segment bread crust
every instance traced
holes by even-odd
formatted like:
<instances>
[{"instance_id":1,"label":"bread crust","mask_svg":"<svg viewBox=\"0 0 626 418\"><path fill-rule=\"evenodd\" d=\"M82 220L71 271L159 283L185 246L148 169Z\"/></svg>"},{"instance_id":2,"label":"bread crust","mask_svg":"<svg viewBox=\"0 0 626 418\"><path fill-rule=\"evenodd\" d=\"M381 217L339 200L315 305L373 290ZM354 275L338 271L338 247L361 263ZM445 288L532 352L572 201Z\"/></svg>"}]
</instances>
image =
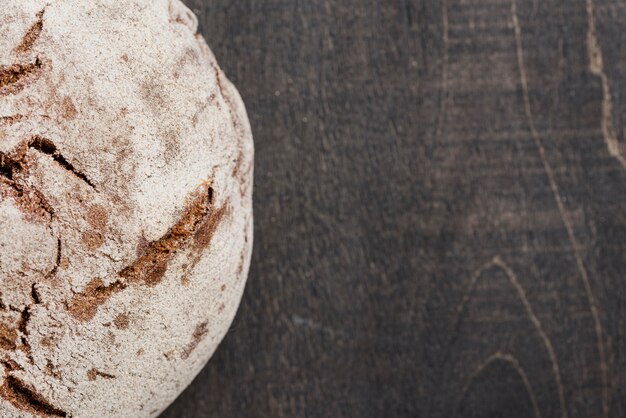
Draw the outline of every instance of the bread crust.
<instances>
[{"instance_id":1,"label":"bread crust","mask_svg":"<svg viewBox=\"0 0 626 418\"><path fill-rule=\"evenodd\" d=\"M204 366L231 325L245 285L252 251L252 187L254 151L251 130L241 97L220 69L207 44L197 32L196 16L178 0L56 0L5 0L0 11L0 417L54 416L81 417L155 417L170 404Z\"/></svg>"}]
</instances>

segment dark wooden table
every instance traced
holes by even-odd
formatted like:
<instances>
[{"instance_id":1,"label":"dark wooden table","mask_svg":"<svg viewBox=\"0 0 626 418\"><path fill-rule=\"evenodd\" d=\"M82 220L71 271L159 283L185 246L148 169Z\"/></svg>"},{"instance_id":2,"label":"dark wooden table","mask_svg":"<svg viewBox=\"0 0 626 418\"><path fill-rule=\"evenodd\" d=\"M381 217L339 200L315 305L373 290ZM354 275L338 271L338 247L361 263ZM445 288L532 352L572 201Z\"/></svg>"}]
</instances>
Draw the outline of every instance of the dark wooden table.
<instances>
[{"instance_id":1,"label":"dark wooden table","mask_svg":"<svg viewBox=\"0 0 626 418\"><path fill-rule=\"evenodd\" d=\"M248 287L233 328L207 367L188 390L163 414L163 418L244 417L543 417L626 417L626 2L619 0L188 0L188 4L201 16L202 30L224 68L246 101L256 140L255 249Z\"/></svg>"}]
</instances>

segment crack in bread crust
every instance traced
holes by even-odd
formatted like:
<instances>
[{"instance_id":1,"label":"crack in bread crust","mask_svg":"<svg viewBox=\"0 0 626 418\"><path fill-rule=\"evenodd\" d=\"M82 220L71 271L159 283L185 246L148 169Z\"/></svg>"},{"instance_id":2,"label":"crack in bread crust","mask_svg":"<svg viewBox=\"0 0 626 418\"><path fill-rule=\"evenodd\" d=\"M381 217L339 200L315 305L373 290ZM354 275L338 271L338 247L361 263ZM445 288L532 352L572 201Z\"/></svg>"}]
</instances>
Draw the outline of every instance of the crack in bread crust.
<instances>
[{"instance_id":1,"label":"crack in bread crust","mask_svg":"<svg viewBox=\"0 0 626 418\"><path fill-rule=\"evenodd\" d=\"M109 298L125 289L131 284L136 283L151 287L155 286L163 279L172 258L181 250L191 247L195 252L191 265L195 264L203 252L210 246L213 236L229 207L228 201L219 210L214 207L214 191L209 180L190 196L190 203L177 223L161 238L148 244L141 255L131 264L118 273L120 279L106 286L101 279L97 278L91 281L82 293L78 293L65 305L68 311L76 320L87 321L93 319L99 306L105 303Z\"/></svg>"},{"instance_id":2,"label":"crack in bread crust","mask_svg":"<svg viewBox=\"0 0 626 418\"><path fill-rule=\"evenodd\" d=\"M67 413L51 404L40 394L33 388L14 376L9 375L5 377L4 383L0 388L0 396L18 409L40 416L51 417L68 417Z\"/></svg>"}]
</instances>

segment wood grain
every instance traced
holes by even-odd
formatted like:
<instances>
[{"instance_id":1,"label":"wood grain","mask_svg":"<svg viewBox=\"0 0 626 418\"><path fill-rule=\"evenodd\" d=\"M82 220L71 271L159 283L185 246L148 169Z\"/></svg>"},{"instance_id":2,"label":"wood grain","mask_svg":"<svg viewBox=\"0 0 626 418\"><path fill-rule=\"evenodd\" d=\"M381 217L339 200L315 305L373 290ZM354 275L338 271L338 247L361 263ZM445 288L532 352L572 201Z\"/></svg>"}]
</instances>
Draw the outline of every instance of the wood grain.
<instances>
[{"instance_id":1,"label":"wood grain","mask_svg":"<svg viewBox=\"0 0 626 418\"><path fill-rule=\"evenodd\" d=\"M188 0L188 4L201 16L201 27L217 57L246 100L256 140L255 251L246 295L234 326L210 364L162 417L518 417L599 418L626 417L626 98L625 3L617 0L396 0L383 2L368 0Z\"/></svg>"}]
</instances>

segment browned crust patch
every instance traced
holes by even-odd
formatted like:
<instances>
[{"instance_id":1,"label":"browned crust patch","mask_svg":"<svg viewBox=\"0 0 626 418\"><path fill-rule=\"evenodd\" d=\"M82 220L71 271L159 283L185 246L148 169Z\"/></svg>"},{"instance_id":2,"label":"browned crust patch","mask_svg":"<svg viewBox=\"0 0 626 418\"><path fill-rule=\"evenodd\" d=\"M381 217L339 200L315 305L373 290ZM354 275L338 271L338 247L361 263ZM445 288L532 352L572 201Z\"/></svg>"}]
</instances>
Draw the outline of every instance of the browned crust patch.
<instances>
[{"instance_id":1,"label":"browned crust patch","mask_svg":"<svg viewBox=\"0 0 626 418\"><path fill-rule=\"evenodd\" d=\"M115 282L107 286L105 286L102 280L98 278L91 281L87 286L84 292L76 294L66 307L70 314L75 318L82 321L90 321L95 315L99 306L106 302L112 295L117 293L126 288L126 284L119 282Z\"/></svg>"},{"instance_id":2,"label":"browned crust patch","mask_svg":"<svg viewBox=\"0 0 626 418\"><path fill-rule=\"evenodd\" d=\"M200 343L207 335L209 331L208 328L208 322L205 321L197 325L192 335L192 341L186 346L181 355L181 359L187 359L190 355Z\"/></svg>"},{"instance_id":3,"label":"browned crust patch","mask_svg":"<svg viewBox=\"0 0 626 418\"><path fill-rule=\"evenodd\" d=\"M61 113L63 118L67 120L71 120L75 118L78 112L70 97L66 96L65 96L61 104Z\"/></svg>"},{"instance_id":4,"label":"browned crust patch","mask_svg":"<svg viewBox=\"0 0 626 418\"><path fill-rule=\"evenodd\" d=\"M108 211L104 206L96 204L91 206L87 212L86 217L87 222L95 229L102 231L106 226L108 222Z\"/></svg>"},{"instance_id":5,"label":"browned crust patch","mask_svg":"<svg viewBox=\"0 0 626 418\"><path fill-rule=\"evenodd\" d=\"M43 16L45 12L45 8L36 14L37 20L31 26L24 35L22 40L18 46L14 50L16 53L21 54L29 52L39 37L43 29Z\"/></svg>"},{"instance_id":6,"label":"browned crust patch","mask_svg":"<svg viewBox=\"0 0 626 418\"><path fill-rule=\"evenodd\" d=\"M38 57L33 63L6 65L0 65L0 95L8 95L18 93L25 88L28 83L34 81L40 76L43 65L40 59Z\"/></svg>"},{"instance_id":7,"label":"browned crust patch","mask_svg":"<svg viewBox=\"0 0 626 418\"><path fill-rule=\"evenodd\" d=\"M231 208L227 202L225 205L218 210L212 218L206 220L200 227L193 238L193 247L195 251L195 255L191 260L188 265L184 266L184 269L186 274L181 280L181 284L185 286L189 286L189 278L187 274L193 270L201 259L201 257L205 250L209 248L218 226L223 218Z\"/></svg>"},{"instance_id":8,"label":"browned crust patch","mask_svg":"<svg viewBox=\"0 0 626 418\"><path fill-rule=\"evenodd\" d=\"M44 347L49 348L53 346L54 342L54 337L52 336L44 336L40 341L40 345Z\"/></svg>"},{"instance_id":9,"label":"browned crust patch","mask_svg":"<svg viewBox=\"0 0 626 418\"><path fill-rule=\"evenodd\" d=\"M222 221L229 208L228 204L226 204L219 209L212 212L211 216L205 217L193 235L193 248L199 253L209 247L212 241L214 235L218 227Z\"/></svg>"},{"instance_id":10,"label":"browned crust patch","mask_svg":"<svg viewBox=\"0 0 626 418\"><path fill-rule=\"evenodd\" d=\"M5 378L4 384L0 388L0 396L17 408L21 410L37 416L52 417L65 417L69 416L66 412L50 404L41 394L37 393L35 389L13 376L10 375Z\"/></svg>"},{"instance_id":11,"label":"browned crust patch","mask_svg":"<svg viewBox=\"0 0 626 418\"><path fill-rule=\"evenodd\" d=\"M187 286L188 286L190 282L189 277L185 274L181 279L181 285L186 287Z\"/></svg>"},{"instance_id":12,"label":"browned crust patch","mask_svg":"<svg viewBox=\"0 0 626 418\"><path fill-rule=\"evenodd\" d=\"M89 251L95 251L103 245L104 241L104 237L100 234L94 231L87 231L82 234L82 240L85 245Z\"/></svg>"},{"instance_id":13,"label":"browned crust patch","mask_svg":"<svg viewBox=\"0 0 626 418\"><path fill-rule=\"evenodd\" d=\"M16 114L18 115L4 116L0 117L0 126L9 126L14 124L18 122L23 119L24 119L24 115Z\"/></svg>"},{"instance_id":14,"label":"browned crust patch","mask_svg":"<svg viewBox=\"0 0 626 418\"><path fill-rule=\"evenodd\" d=\"M16 350L17 347L16 342L18 336L16 331L14 328L10 327L3 323L0 323L0 349L11 351Z\"/></svg>"},{"instance_id":15,"label":"browned crust patch","mask_svg":"<svg viewBox=\"0 0 626 418\"><path fill-rule=\"evenodd\" d=\"M48 360L45 367L44 368L44 372L49 375L57 379L61 379L62 377L61 373L58 370L50 360Z\"/></svg>"},{"instance_id":16,"label":"browned crust patch","mask_svg":"<svg viewBox=\"0 0 626 418\"><path fill-rule=\"evenodd\" d=\"M1 360L0 361L0 365L1 363L4 368L5 373L5 377L9 373L16 370L23 371L23 367L13 360L9 358L5 358Z\"/></svg>"},{"instance_id":17,"label":"browned crust patch","mask_svg":"<svg viewBox=\"0 0 626 418\"><path fill-rule=\"evenodd\" d=\"M129 319L128 315L124 314L120 314L118 315L117 315L113 322L113 324L117 327L115 328L121 329L123 330L128 329L129 323Z\"/></svg>"},{"instance_id":18,"label":"browned crust patch","mask_svg":"<svg viewBox=\"0 0 626 418\"><path fill-rule=\"evenodd\" d=\"M99 377L106 379L115 379L116 377L110 374L105 373L98 370L94 368L91 368L87 373L87 377L89 381L94 381Z\"/></svg>"},{"instance_id":19,"label":"browned crust patch","mask_svg":"<svg viewBox=\"0 0 626 418\"><path fill-rule=\"evenodd\" d=\"M29 221L39 221L50 222L54 213L54 211L42 194L38 190L21 185L13 181L3 177L1 171L2 168L1 161L2 156L0 152L0 198L5 199L10 197L17 205L21 210L25 217Z\"/></svg>"}]
</instances>

